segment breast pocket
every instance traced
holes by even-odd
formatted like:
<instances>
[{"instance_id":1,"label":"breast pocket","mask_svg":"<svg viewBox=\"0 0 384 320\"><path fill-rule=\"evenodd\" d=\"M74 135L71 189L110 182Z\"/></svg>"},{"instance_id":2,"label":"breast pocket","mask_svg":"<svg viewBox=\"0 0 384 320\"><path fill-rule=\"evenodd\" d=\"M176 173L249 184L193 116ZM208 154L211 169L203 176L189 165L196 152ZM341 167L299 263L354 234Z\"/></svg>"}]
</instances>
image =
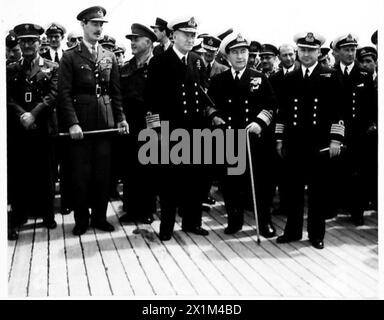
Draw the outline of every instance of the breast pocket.
<instances>
[{"instance_id":1,"label":"breast pocket","mask_svg":"<svg viewBox=\"0 0 384 320\"><path fill-rule=\"evenodd\" d=\"M112 66L112 64L104 64L100 66L100 77L101 82L106 83L108 83L110 81L110 77Z\"/></svg>"},{"instance_id":2,"label":"breast pocket","mask_svg":"<svg viewBox=\"0 0 384 320\"><path fill-rule=\"evenodd\" d=\"M93 83L94 78L94 74L92 68L87 64L82 64L78 67L77 72L77 81L78 81L80 85L89 85Z\"/></svg>"}]
</instances>

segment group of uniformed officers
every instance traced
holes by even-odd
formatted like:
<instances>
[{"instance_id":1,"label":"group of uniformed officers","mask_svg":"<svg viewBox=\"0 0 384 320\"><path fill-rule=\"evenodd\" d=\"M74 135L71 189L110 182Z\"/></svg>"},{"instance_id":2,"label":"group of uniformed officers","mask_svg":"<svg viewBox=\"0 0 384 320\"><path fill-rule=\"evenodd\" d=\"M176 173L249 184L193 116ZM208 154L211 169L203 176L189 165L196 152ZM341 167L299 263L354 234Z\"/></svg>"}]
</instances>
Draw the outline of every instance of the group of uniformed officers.
<instances>
[{"instance_id":1,"label":"group of uniformed officers","mask_svg":"<svg viewBox=\"0 0 384 320\"><path fill-rule=\"evenodd\" d=\"M138 23L131 24L131 32L125 37L131 41L132 58L124 63L125 48L117 46L114 38L103 34L106 12L101 6L84 9L77 17L83 30L83 35L69 34L66 52L60 47L66 31L59 23L53 23L45 30L39 25L28 23L17 25L6 38L7 56L7 103L9 239L17 239L17 230L31 217L42 217L44 226L50 229L56 228L54 213L55 182L60 181L61 214L74 213L73 235L83 235L90 226L108 232L114 231L114 226L107 221L106 214L109 197L115 193L118 181L123 183L123 214L120 218L121 223L136 221L151 223L159 198L161 219L159 237L163 241L171 239L177 212L182 218L182 230L204 236L209 234L202 226L203 203L213 203L209 197L212 184L217 184L223 196L229 221L224 233L231 234L241 231L246 211L254 198L260 234L268 238L276 236L271 216L276 189L279 194L279 213L288 216L284 233L277 238L278 244L302 239L305 202L308 209L308 238L316 249L324 248L325 220L335 216L340 208L347 210L356 225L364 224L364 210L377 208L377 48L359 46L357 37L352 34L343 35L334 40L329 48L322 48L326 40L315 32L304 32L293 36L296 46L284 44L279 47L250 40L232 29L218 35L202 34L197 37L197 21L192 17L167 22L159 17L151 28ZM169 149L177 142L163 140L161 129L166 120L170 130L182 128L192 133L193 129L247 129L252 154L242 175L229 175L225 169L230 165L193 165L179 164L143 165L138 158L138 151L143 143L138 141L139 132L147 127L156 130L159 146ZM45 31L49 47L42 47L41 37ZM251 173L255 184L254 197L251 197ZM377 46L377 31L371 41ZM331 48L334 63L328 54Z\"/></svg>"}]
</instances>

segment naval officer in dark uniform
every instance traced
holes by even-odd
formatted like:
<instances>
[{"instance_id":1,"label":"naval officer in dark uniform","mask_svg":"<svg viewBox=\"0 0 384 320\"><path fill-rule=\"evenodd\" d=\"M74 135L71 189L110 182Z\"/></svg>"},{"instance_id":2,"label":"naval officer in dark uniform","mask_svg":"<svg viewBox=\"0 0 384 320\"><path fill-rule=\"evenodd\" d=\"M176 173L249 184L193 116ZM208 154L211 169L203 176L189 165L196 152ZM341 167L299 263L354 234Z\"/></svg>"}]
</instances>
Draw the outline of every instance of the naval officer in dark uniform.
<instances>
[{"instance_id":1,"label":"naval officer in dark uniform","mask_svg":"<svg viewBox=\"0 0 384 320\"><path fill-rule=\"evenodd\" d=\"M307 228L309 240L315 248L320 249L324 247L323 239L325 234L325 216L329 210L327 206L330 198L328 193L330 186L340 177L334 176L329 176L329 169L332 164L331 158L338 156L340 152L345 130L341 94L341 83L336 72L319 64L318 59L321 45L326 41L322 36L314 33L309 32L296 35L294 39L298 47L298 56L301 63L300 68L287 74L284 80L283 91L277 115L276 126L277 152L284 159L287 183L286 194L288 201L283 203L287 217L287 222L283 234L276 239L279 244L302 239L304 208L304 193L305 185L308 185L308 223Z\"/></svg>"},{"instance_id":2,"label":"naval officer in dark uniform","mask_svg":"<svg viewBox=\"0 0 384 320\"><path fill-rule=\"evenodd\" d=\"M206 119L205 115L206 103L204 94L200 87L206 87L206 72L203 60L195 53L191 52L195 41L197 24L196 20L192 17L187 19L178 19L168 24L168 28L173 30L174 45L163 53L151 59L148 70L148 80L145 95L145 102L153 114L159 114L161 121L169 121L170 130L178 128L186 129L191 133L193 129L200 129L206 127ZM177 207L182 217L182 229L187 232L191 232L200 235L207 235L208 231L201 228L202 206L205 190L202 186L202 170L195 166L170 164L168 165L160 165L158 182L159 186L161 212L160 239L164 241L170 239L172 235L175 221L175 216Z\"/></svg>"},{"instance_id":3,"label":"naval officer in dark uniform","mask_svg":"<svg viewBox=\"0 0 384 320\"><path fill-rule=\"evenodd\" d=\"M248 129L250 133L253 161L258 214L260 231L263 236L271 237L276 234L270 218L270 207L272 199L273 187L269 181L271 156L273 151L272 130L270 126L277 105L271 85L265 75L248 67L247 66L249 51L249 42L239 33L234 32L224 38L221 44L221 52L226 55L232 67L212 78L208 93L215 104L214 108L209 108L208 113L214 126L223 126L228 129ZM228 217L228 225L225 230L225 234L233 234L241 230L243 225L243 216L247 200L250 194L250 173L247 169L243 175L225 175L223 179L223 194Z\"/></svg>"},{"instance_id":4,"label":"naval officer in dark uniform","mask_svg":"<svg viewBox=\"0 0 384 320\"><path fill-rule=\"evenodd\" d=\"M334 46L338 49L340 62L334 66L342 80L345 91L343 102L346 109L346 137L345 141L346 149L342 156L340 169L343 174L342 185L342 207L346 209L351 215L353 221L356 225L360 225L364 224L363 214L368 202L368 197L367 193L368 187L365 183L364 174L366 170L365 166L375 166L374 155L371 163L366 161L367 155L372 153L368 148L369 137L377 130L377 92L374 87L374 83L371 74L361 67L356 60L356 51L358 44L358 40L356 36L352 34L348 34L338 37L334 42Z\"/></svg>"},{"instance_id":5,"label":"naval officer in dark uniform","mask_svg":"<svg viewBox=\"0 0 384 320\"><path fill-rule=\"evenodd\" d=\"M53 114L57 92L58 65L41 57L38 53L39 45L39 36L45 31L40 25L26 23L15 26L14 31L19 42L22 53L22 59L7 66L7 105L8 127L8 157L9 201L12 207L12 226L18 226L24 224L29 216L42 216L44 225L50 229L55 228L54 211L53 145L52 134L56 134L56 129Z\"/></svg>"},{"instance_id":6,"label":"naval officer in dark uniform","mask_svg":"<svg viewBox=\"0 0 384 320\"><path fill-rule=\"evenodd\" d=\"M128 125L123 114L118 67L114 53L102 48L98 43L101 35L106 12L104 8L98 6L87 9L78 14L77 18L81 23L84 33L84 39L79 45L65 52L60 64L59 79L59 102L58 107L59 123L62 129L69 132L71 143L69 147L69 166L75 222L73 232L76 236L86 232L89 224L89 206L92 210L91 225L103 231L113 231L114 227L106 221L106 215L110 177L110 166L111 142L109 137L103 134L91 136L84 136L83 131L103 130L118 127L123 132L128 132Z\"/></svg>"}]
</instances>

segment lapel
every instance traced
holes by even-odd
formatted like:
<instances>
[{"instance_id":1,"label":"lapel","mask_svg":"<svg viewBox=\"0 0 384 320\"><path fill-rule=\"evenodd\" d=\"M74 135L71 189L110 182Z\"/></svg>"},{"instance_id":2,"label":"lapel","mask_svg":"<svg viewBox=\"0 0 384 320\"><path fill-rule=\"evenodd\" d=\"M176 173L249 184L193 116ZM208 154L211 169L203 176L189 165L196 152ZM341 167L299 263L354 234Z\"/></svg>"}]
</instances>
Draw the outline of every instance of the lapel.
<instances>
[{"instance_id":1,"label":"lapel","mask_svg":"<svg viewBox=\"0 0 384 320\"><path fill-rule=\"evenodd\" d=\"M100 44L98 44L97 49L97 56L96 63L98 63L103 59L105 51Z\"/></svg>"},{"instance_id":2,"label":"lapel","mask_svg":"<svg viewBox=\"0 0 384 320\"><path fill-rule=\"evenodd\" d=\"M80 56L88 60L92 63L94 64L95 62L91 54L86 46L82 41L78 46L78 48L74 50L76 50ZM98 49L99 51L99 48Z\"/></svg>"},{"instance_id":3,"label":"lapel","mask_svg":"<svg viewBox=\"0 0 384 320\"><path fill-rule=\"evenodd\" d=\"M33 78L37 73L40 69L40 68L44 66L44 58L43 58L39 56L37 63L35 64L34 65L29 76L29 79Z\"/></svg>"}]
</instances>

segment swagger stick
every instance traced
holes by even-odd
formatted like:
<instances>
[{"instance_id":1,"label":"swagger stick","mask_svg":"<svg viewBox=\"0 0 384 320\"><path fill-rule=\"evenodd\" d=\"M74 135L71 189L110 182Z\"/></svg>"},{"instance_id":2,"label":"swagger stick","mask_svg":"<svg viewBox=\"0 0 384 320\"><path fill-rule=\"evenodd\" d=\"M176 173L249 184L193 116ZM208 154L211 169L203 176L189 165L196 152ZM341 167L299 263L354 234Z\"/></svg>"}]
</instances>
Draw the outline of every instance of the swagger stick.
<instances>
[{"instance_id":1,"label":"swagger stick","mask_svg":"<svg viewBox=\"0 0 384 320\"><path fill-rule=\"evenodd\" d=\"M257 238L257 242L260 246L259 224L258 223L257 205L256 202L256 195L254 181L253 171L252 158L250 144L249 129L247 129L246 132L247 153L248 154L249 162L250 174L252 191L253 203L255 218L256 228Z\"/></svg>"},{"instance_id":2,"label":"swagger stick","mask_svg":"<svg viewBox=\"0 0 384 320\"><path fill-rule=\"evenodd\" d=\"M83 131L83 135L89 135L98 134L109 133L118 132L122 129L115 128L113 129L96 130L88 131ZM67 132L61 132L57 135L60 137L63 137L71 135Z\"/></svg>"}]
</instances>

